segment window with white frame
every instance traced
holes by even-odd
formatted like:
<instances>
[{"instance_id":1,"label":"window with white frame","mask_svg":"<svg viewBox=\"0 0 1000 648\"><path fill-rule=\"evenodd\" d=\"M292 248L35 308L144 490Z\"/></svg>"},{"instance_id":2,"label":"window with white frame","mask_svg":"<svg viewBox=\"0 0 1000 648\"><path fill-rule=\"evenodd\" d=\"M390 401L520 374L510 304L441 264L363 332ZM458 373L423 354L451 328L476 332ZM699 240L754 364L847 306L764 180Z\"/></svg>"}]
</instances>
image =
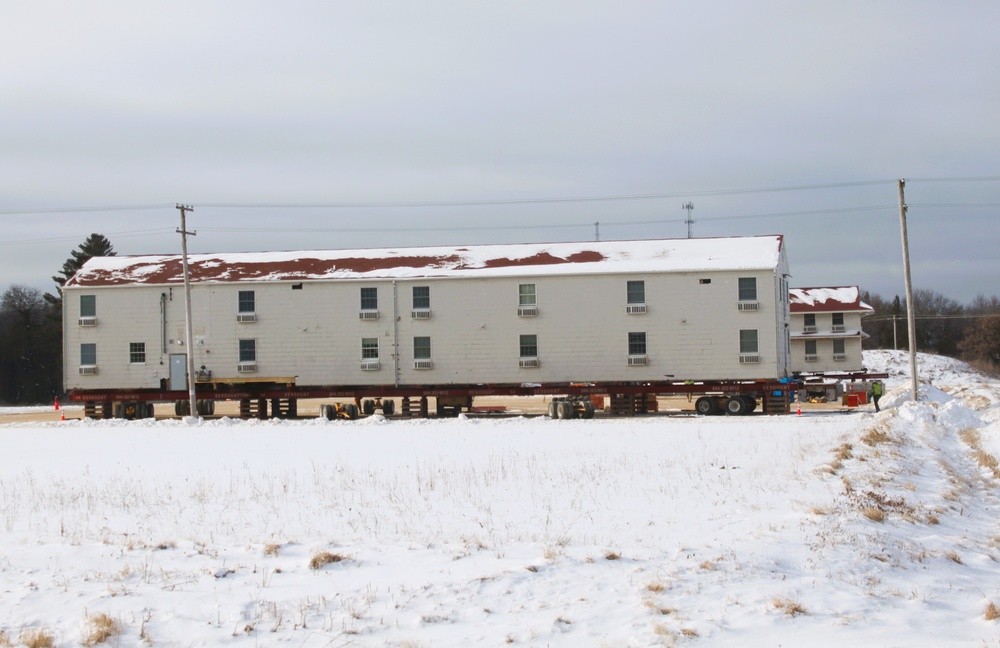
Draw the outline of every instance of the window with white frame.
<instances>
[{"instance_id":1,"label":"window with white frame","mask_svg":"<svg viewBox=\"0 0 1000 648\"><path fill-rule=\"evenodd\" d=\"M414 286L412 289L412 308L415 310L426 310L430 309L430 290L429 286Z\"/></svg>"},{"instance_id":2,"label":"window with white frame","mask_svg":"<svg viewBox=\"0 0 1000 648\"><path fill-rule=\"evenodd\" d=\"M844 313L840 312L836 312L831 314L832 318L832 331L837 332L842 332L845 330L844 317Z\"/></svg>"},{"instance_id":3,"label":"window with white frame","mask_svg":"<svg viewBox=\"0 0 1000 648\"><path fill-rule=\"evenodd\" d=\"M256 339L240 339L238 343L239 363L253 363L257 361L257 354Z\"/></svg>"},{"instance_id":4,"label":"window with white frame","mask_svg":"<svg viewBox=\"0 0 1000 648\"><path fill-rule=\"evenodd\" d=\"M96 295L80 295L79 303L80 305L80 318L91 318L96 317Z\"/></svg>"},{"instance_id":5,"label":"window with white frame","mask_svg":"<svg viewBox=\"0 0 1000 648\"><path fill-rule=\"evenodd\" d=\"M757 282L755 277L740 277L738 280L738 297L739 301L757 301Z\"/></svg>"},{"instance_id":6,"label":"window with white frame","mask_svg":"<svg viewBox=\"0 0 1000 648\"><path fill-rule=\"evenodd\" d=\"M255 291L251 290L242 290L238 292L238 313L243 314L251 314L255 312Z\"/></svg>"},{"instance_id":7,"label":"window with white frame","mask_svg":"<svg viewBox=\"0 0 1000 648\"><path fill-rule=\"evenodd\" d=\"M379 357L379 351L378 338L373 337L371 338L362 338L361 343L361 354L362 360L377 360Z\"/></svg>"},{"instance_id":8,"label":"window with white frame","mask_svg":"<svg viewBox=\"0 0 1000 648\"><path fill-rule=\"evenodd\" d=\"M833 351L835 359L843 359L843 356L846 356L846 345L844 339L833 339ZM842 358L838 358L839 355Z\"/></svg>"},{"instance_id":9,"label":"window with white frame","mask_svg":"<svg viewBox=\"0 0 1000 648\"><path fill-rule=\"evenodd\" d=\"M532 307L537 305L536 300L536 284L519 284L519 306L524 307Z\"/></svg>"},{"instance_id":10,"label":"window with white frame","mask_svg":"<svg viewBox=\"0 0 1000 648\"><path fill-rule=\"evenodd\" d=\"M758 331L755 329L743 329L739 331L739 350L741 354L758 354Z\"/></svg>"},{"instance_id":11,"label":"window with white frame","mask_svg":"<svg viewBox=\"0 0 1000 648\"><path fill-rule=\"evenodd\" d=\"M360 302L361 310L374 311L378 309L377 288L373 287L362 287L360 290Z\"/></svg>"},{"instance_id":12,"label":"window with white frame","mask_svg":"<svg viewBox=\"0 0 1000 648\"><path fill-rule=\"evenodd\" d=\"M144 342L133 342L129 344L129 364L145 364L146 360L146 351Z\"/></svg>"},{"instance_id":13,"label":"window with white frame","mask_svg":"<svg viewBox=\"0 0 1000 648\"><path fill-rule=\"evenodd\" d=\"M815 330L816 324L816 315L813 313L807 313L803 315L803 326Z\"/></svg>"},{"instance_id":14,"label":"window with white frame","mask_svg":"<svg viewBox=\"0 0 1000 648\"><path fill-rule=\"evenodd\" d=\"M645 304L645 284L644 280L632 280L627 282L627 303L631 305L636 305Z\"/></svg>"},{"instance_id":15,"label":"window with white frame","mask_svg":"<svg viewBox=\"0 0 1000 648\"><path fill-rule=\"evenodd\" d=\"M524 334L519 336L520 356L522 359L533 358L537 358L538 354L538 350L537 335L533 334Z\"/></svg>"},{"instance_id":16,"label":"window with white frame","mask_svg":"<svg viewBox=\"0 0 1000 648\"><path fill-rule=\"evenodd\" d=\"M427 360L431 359L431 338L428 336L417 336L413 338L413 356L415 360Z\"/></svg>"},{"instance_id":17,"label":"window with white frame","mask_svg":"<svg viewBox=\"0 0 1000 648\"><path fill-rule=\"evenodd\" d=\"M646 341L646 332L628 332L628 354L631 356L645 356L647 352Z\"/></svg>"},{"instance_id":18,"label":"window with white frame","mask_svg":"<svg viewBox=\"0 0 1000 648\"><path fill-rule=\"evenodd\" d=\"M817 355L817 340L805 340L805 355L809 356L813 356Z\"/></svg>"},{"instance_id":19,"label":"window with white frame","mask_svg":"<svg viewBox=\"0 0 1000 648\"><path fill-rule=\"evenodd\" d=\"M97 362L97 345L94 343L84 343L80 345L80 366L96 366Z\"/></svg>"}]
</instances>

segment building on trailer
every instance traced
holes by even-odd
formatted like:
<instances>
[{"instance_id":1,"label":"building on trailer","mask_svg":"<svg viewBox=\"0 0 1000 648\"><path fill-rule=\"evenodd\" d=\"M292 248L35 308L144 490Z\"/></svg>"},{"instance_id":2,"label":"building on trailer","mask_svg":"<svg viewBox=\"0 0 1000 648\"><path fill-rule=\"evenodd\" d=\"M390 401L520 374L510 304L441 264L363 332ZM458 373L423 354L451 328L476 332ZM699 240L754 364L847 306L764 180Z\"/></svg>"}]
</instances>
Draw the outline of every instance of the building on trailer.
<instances>
[{"instance_id":1,"label":"building on trailer","mask_svg":"<svg viewBox=\"0 0 1000 648\"><path fill-rule=\"evenodd\" d=\"M791 366L794 373L848 373L863 372L862 341L869 336L862 330L862 318L873 314L874 308L861 301L859 288L855 286L843 287L792 288L790 292L791 330Z\"/></svg>"},{"instance_id":2,"label":"building on trailer","mask_svg":"<svg viewBox=\"0 0 1000 648\"><path fill-rule=\"evenodd\" d=\"M128 389L182 391L187 385L187 354L193 354L198 378L230 383L272 382L289 386L372 387L421 386L428 391L435 387L510 384L567 384L571 382L777 379L791 375L788 267L782 236L628 241L189 255L194 348L186 347L181 255L92 257L63 289L65 387L69 391Z\"/></svg>"}]
</instances>

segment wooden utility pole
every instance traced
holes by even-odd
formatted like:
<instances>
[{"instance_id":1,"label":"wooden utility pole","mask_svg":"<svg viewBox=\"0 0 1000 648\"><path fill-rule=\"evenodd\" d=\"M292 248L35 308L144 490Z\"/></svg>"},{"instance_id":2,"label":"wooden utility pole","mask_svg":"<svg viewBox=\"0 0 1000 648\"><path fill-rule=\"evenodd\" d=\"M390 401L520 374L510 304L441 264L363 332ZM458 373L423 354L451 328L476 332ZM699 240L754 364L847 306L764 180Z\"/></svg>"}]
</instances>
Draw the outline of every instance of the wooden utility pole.
<instances>
[{"instance_id":1,"label":"wooden utility pole","mask_svg":"<svg viewBox=\"0 0 1000 648\"><path fill-rule=\"evenodd\" d=\"M911 275L909 257L906 217L907 209L905 202L904 193L905 180L901 178L898 182L898 192L904 272L908 326L912 400L918 402L918 382L916 352L916 333Z\"/></svg>"},{"instance_id":2,"label":"wooden utility pole","mask_svg":"<svg viewBox=\"0 0 1000 648\"><path fill-rule=\"evenodd\" d=\"M190 416L194 417L198 416L195 382L195 368L190 281L187 247L187 237L196 235L196 232L187 232L186 227L186 211L193 211L193 207L179 204L175 207L180 210L181 218L181 227L176 230L182 236L182 259L185 302L185 318L187 357L187 378L189 398Z\"/></svg>"}]
</instances>

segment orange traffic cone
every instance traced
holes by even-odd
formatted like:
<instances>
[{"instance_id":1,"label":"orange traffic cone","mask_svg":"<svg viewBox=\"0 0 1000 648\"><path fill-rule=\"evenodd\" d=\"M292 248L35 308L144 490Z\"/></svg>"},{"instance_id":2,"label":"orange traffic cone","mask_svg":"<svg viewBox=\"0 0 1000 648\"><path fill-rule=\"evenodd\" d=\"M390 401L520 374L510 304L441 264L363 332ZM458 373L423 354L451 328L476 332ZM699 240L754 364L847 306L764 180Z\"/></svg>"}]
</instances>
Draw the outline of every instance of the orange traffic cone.
<instances>
[{"instance_id":1,"label":"orange traffic cone","mask_svg":"<svg viewBox=\"0 0 1000 648\"><path fill-rule=\"evenodd\" d=\"M801 416L801 405L797 405L797 416Z\"/></svg>"},{"instance_id":2,"label":"orange traffic cone","mask_svg":"<svg viewBox=\"0 0 1000 648\"><path fill-rule=\"evenodd\" d=\"M54 410L59 412L60 408L58 397L57 395L54 399Z\"/></svg>"}]
</instances>

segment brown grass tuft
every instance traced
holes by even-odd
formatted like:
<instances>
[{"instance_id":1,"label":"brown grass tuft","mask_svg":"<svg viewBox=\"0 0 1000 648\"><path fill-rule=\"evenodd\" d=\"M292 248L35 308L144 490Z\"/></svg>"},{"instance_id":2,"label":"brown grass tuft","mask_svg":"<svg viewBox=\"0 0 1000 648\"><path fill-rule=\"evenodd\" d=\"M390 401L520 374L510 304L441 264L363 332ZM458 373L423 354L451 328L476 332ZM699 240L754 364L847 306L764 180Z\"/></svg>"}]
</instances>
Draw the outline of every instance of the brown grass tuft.
<instances>
[{"instance_id":1,"label":"brown grass tuft","mask_svg":"<svg viewBox=\"0 0 1000 648\"><path fill-rule=\"evenodd\" d=\"M955 563L960 565L964 564L961 558L957 552L952 550L945 553L947 558Z\"/></svg>"},{"instance_id":2,"label":"brown grass tuft","mask_svg":"<svg viewBox=\"0 0 1000 648\"><path fill-rule=\"evenodd\" d=\"M1000 608L995 604L991 601L989 601L984 611L984 618L989 621L992 621L1000 618Z\"/></svg>"},{"instance_id":3,"label":"brown grass tuft","mask_svg":"<svg viewBox=\"0 0 1000 648\"><path fill-rule=\"evenodd\" d=\"M647 591L655 593L659 593L665 591L665 587L662 581L657 580L649 583L646 587Z\"/></svg>"},{"instance_id":4,"label":"brown grass tuft","mask_svg":"<svg viewBox=\"0 0 1000 648\"><path fill-rule=\"evenodd\" d=\"M90 630L82 642L84 646L94 646L103 643L120 634L120 627L118 623L108 615L103 613L89 616L86 620Z\"/></svg>"},{"instance_id":5,"label":"brown grass tuft","mask_svg":"<svg viewBox=\"0 0 1000 648\"><path fill-rule=\"evenodd\" d=\"M867 518L875 522L884 522L885 518L885 513L881 509L873 507L867 507L862 510L862 514Z\"/></svg>"},{"instance_id":6,"label":"brown grass tuft","mask_svg":"<svg viewBox=\"0 0 1000 648\"><path fill-rule=\"evenodd\" d=\"M612 561L621 559L621 554L611 551L604 555L606 560Z\"/></svg>"},{"instance_id":7,"label":"brown grass tuft","mask_svg":"<svg viewBox=\"0 0 1000 648\"><path fill-rule=\"evenodd\" d=\"M264 554L270 556L278 556L280 552L281 546L280 544L269 543L264 545Z\"/></svg>"},{"instance_id":8,"label":"brown grass tuft","mask_svg":"<svg viewBox=\"0 0 1000 648\"><path fill-rule=\"evenodd\" d=\"M884 422L880 422L871 428L861 439L862 442L873 447L881 443L886 443L892 441Z\"/></svg>"},{"instance_id":9,"label":"brown grass tuft","mask_svg":"<svg viewBox=\"0 0 1000 648\"><path fill-rule=\"evenodd\" d=\"M31 629L22 631L17 641L17 645L23 645L29 648L54 648L55 643L52 635L45 630L41 629Z\"/></svg>"},{"instance_id":10,"label":"brown grass tuft","mask_svg":"<svg viewBox=\"0 0 1000 648\"><path fill-rule=\"evenodd\" d=\"M309 565L310 569L318 570L327 565L333 563L338 563L347 559L347 558L339 554L323 551L314 555L310 561Z\"/></svg>"},{"instance_id":11,"label":"brown grass tuft","mask_svg":"<svg viewBox=\"0 0 1000 648\"><path fill-rule=\"evenodd\" d=\"M690 638L694 638L699 636L697 631L693 629L687 628L682 628L680 632L684 636Z\"/></svg>"},{"instance_id":12,"label":"brown grass tuft","mask_svg":"<svg viewBox=\"0 0 1000 648\"><path fill-rule=\"evenodd\" d=\"M786 616L795 616L808 614L807 610L799 603L790 599L783 597L775 597L772 601L772 606L777 609L781 610Z\"/></svg>"}]
</instances>

